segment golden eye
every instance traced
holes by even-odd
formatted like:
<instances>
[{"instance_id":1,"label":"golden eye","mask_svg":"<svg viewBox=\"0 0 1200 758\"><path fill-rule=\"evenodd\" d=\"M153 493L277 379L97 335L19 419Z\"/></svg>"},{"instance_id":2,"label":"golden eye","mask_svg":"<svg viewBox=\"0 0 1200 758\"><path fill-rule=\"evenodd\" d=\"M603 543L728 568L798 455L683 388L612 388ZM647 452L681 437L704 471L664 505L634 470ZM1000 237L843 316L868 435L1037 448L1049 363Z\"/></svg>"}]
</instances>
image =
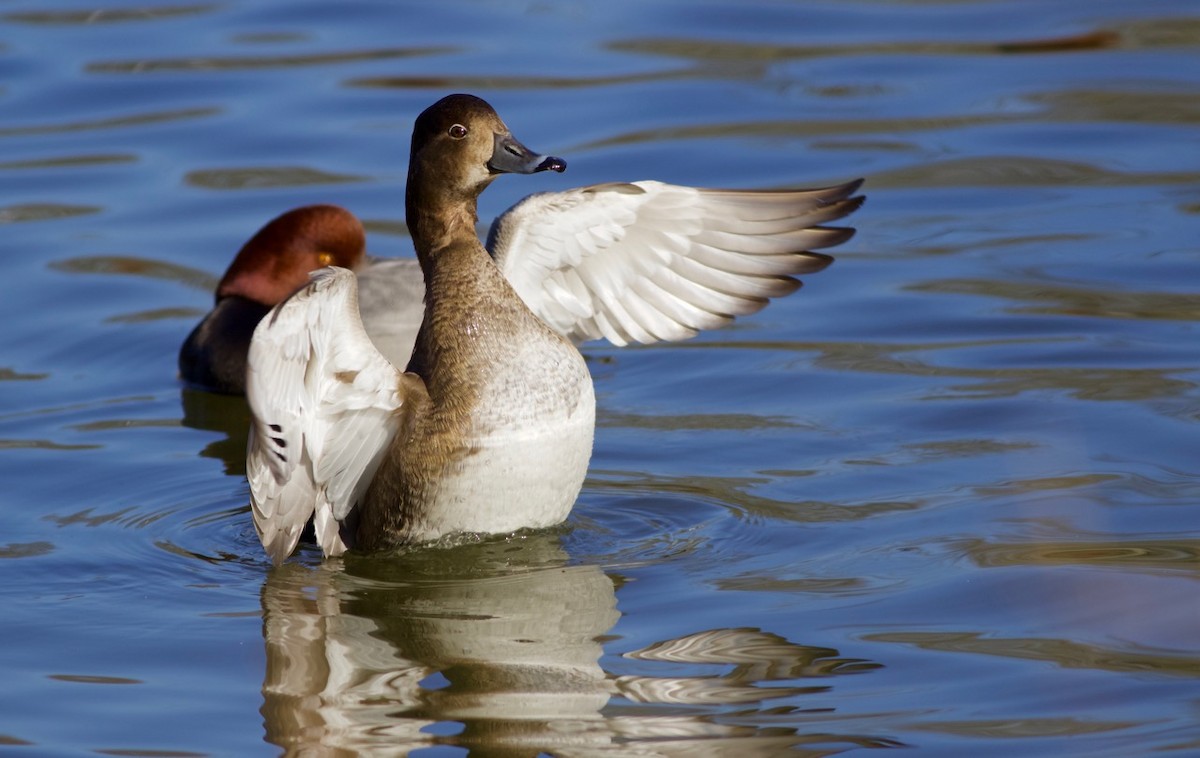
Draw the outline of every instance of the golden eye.
<instances>
[{"instance_id":1,"label":"golden eye","mask_svg":"<svg viewBox=\"0 0 1200 758\"><path fill-rule=\"evenodd\" d=\"M319 252L316 259L321 267L332 265L334 261L334 255L328 252Z\"/></svg>"},{"instance_id":2,"label":"golden eye","mask_svg":"<svg viewBox=\"0 0 1200 758\"><path fill-rule=\"evenodd\" d=\"M466 127L460 124L454 124L449 128L448 133L451 138L457 140L461 140L467 135L468 131Z\"/></svg>"}]
</instances>

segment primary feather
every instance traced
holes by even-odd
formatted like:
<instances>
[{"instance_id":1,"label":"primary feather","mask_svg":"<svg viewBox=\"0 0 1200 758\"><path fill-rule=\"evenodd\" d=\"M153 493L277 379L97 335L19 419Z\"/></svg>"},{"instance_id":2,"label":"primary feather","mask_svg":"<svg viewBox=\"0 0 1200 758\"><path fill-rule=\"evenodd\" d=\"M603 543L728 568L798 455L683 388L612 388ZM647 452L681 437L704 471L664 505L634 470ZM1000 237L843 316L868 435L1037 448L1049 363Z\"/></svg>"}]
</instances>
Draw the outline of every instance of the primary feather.
<instances>
[{"instance_id":1,"label":"primary feather","mask_svg":"<svg viewBox=\"0 0 1200 758\"><path fill-rule=\"evenodd\" d=\"M837 245L853 236L852 228L823 226L858 209L864 197L854 195L862 181L814 190L750 191L701 189L645 181L598 185L564 192L533 194L508 210L493 222L488 239L489 251L526 304L553 328L578 343L603 337L616 345L683 339L763 308L771 298L789 294L801 285L793 276L814 273L828 266L832 258L811 250Z\"/></svg>"}]
</instances>

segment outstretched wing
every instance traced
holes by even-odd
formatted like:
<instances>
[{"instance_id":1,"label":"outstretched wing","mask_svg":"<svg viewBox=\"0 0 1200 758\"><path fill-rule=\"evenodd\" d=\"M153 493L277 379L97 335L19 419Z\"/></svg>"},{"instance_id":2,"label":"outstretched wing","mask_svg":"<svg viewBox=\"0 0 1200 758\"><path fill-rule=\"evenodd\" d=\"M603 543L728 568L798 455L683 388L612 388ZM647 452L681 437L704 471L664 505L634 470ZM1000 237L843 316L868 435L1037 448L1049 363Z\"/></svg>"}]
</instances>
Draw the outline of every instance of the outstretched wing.
<instances>
[{"instance_id":1,"label":"outstretched wing","mask_svg":"<svg viewBox=\"0 0 1200 758\"><path fill-rule=\"evenodd\" d=\"M821 271L833 259L810 250L834 246L852 237L855 229L823 226L858 209L865 197L854 195L860 181L814 190L769 191L696 189L650 181L599 185L557 193L542 193L528 197L497 218L489 232L488 249L526 305L553 328L578 343L603 337L616 345L683 339L764 307L771 298L789 294L801 285L793 276Z\"/></svg>"},{"instance_id":2,"label":"outstretched wing","mask_svg":"<svg viewBox=\"0 0 1200 758\"><path fill-rule=\"evenodd\" d=\"M313 518L318 539L326 555L340 555L349 545L340 530L369 484L400 423L396 412L405 401L403 374L380 354L365 333L359 313L356 276L347 269L328 267L312 273L308 284L272 310L257 326L249 349L246 392L252 418L247 457L247 471L255 525L266 551L275 563L281 563L293 550L308 519Z\"/></svg>"}]
</instances>

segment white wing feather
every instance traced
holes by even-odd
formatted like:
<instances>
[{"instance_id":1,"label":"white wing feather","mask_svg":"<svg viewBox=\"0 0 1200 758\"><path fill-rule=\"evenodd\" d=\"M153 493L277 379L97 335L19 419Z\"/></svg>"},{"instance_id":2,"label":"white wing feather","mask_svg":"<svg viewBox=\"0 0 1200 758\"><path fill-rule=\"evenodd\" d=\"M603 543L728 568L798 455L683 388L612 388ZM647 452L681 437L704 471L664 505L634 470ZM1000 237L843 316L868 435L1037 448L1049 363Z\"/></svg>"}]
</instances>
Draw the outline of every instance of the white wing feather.
<instances>
[{"instance_id":1,"label":"white wing feather","mask_svg":"<svg viewBox=\"0 0 1200 758\"><path fill-rule=\"evenodd\" d=\"M361 308L360 313L364 327L372 342L391 363L399 368L407 367L424 314L424 280L418 262L411 258L397 259L375 259L358 271L358 285Z\"/></svg>"},{"instance_id":2,"label":"white wing feather","mask_svg":"<svg viewBox=\"0 0 1200 758\"><path fill-rule=\"evenodd\" d=\"M852 236L854 229L821 225L855 211L864 199L854 195L862 181L816 190L750 191L701 189L644 181L626 184L610 184L529 196L496 219L489 233L488 248L514 288L530 308L550 326L578 343L603 337L616 345L684 339L765 307L769 299L791 293L801 285L792 276L820 271L833 259L809 250L837 245Z\"/></svg>"},{"instance_id":3,"label":"white wing feather","mask_svg":"<svg viewBox=\"0 0 1200 758\"><path fill-rule=\"evenodd\" d=\"M276 564L291 554L308 519L313 518L318 540L327 556L340 554L349 546L340 529L367 488L399 425L397 410L404 402L400 371L383 357L367 337L359 315L356 276L347 269L329 267L310 274L310 283L272 310L257 326L249 350L246 391L252 417L246 465L255 524L265 549Z\"/></svg>"}]
</instances>

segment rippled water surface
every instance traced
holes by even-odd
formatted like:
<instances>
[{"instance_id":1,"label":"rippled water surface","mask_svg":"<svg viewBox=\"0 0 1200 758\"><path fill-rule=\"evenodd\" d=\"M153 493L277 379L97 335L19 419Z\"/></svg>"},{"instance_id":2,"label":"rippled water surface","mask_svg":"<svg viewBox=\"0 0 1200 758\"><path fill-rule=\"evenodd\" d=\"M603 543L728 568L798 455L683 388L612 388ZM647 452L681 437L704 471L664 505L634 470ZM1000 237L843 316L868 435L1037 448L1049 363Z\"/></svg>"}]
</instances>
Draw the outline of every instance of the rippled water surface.
<instances>
[{"instance_id":1,"label":"rippled water surface","mask_svg":"<svg viewBox=\"0 0 1200 758\"><path fill-rule=\"evenodd\" d=\"M330 752L529 755L820 755L899 746L943 756L1200 754L1200 6L1189 0L1010 0L807 2L290 2L93 4L12 0L0 3L0 463L0 674L0 743L17 755L237 755ZM525 143L569 159L566 175L502 178L482 198L486 220L529 192L643 177L699 186L800 187L866 177L868 199L836 264L758 315L686 343L638 348L587 347L600 416L591 472L571 519L560 529L465 546L323 562L311 546L278 570L266 561L251 526L243 463L246 414L242 401L183 388L175 370L177 346L211 302L211 287L243 240L279 211L308 202L339 202L367 219L373 253L410 255L402 204L410 124L421 108L454 90L486 96Z\"/></svg>"}]
</instances>

